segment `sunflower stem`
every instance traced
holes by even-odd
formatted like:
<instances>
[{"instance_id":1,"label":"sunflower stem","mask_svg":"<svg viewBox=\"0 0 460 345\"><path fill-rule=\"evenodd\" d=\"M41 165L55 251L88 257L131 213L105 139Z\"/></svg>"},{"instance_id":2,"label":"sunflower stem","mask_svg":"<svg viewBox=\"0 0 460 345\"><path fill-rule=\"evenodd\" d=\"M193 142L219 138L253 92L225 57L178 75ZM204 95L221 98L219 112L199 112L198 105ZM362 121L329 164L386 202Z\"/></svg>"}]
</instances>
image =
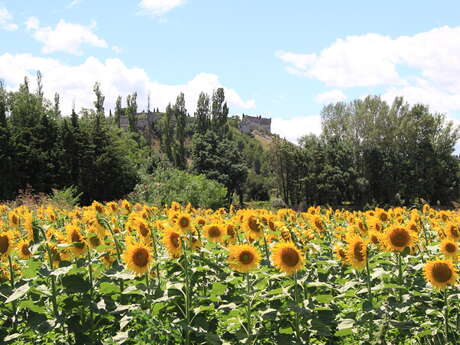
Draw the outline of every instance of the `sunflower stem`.
<instances>
[{"instance_id":1,"label":"sunflower stem","mask_svg":"<svg viewBox=\"0 0 460 345\"><path fill-rule=\"evenodd\" d=\"M366 272L367 272L366 276L368 292L368 298L370 305L371 309L372 307L372 298L371 283L371 279L369 265L369 258L367 254L366 257Z\"/></svg>"},{"instance_id":2,"label":"sunflower stem","mask_svg":"<svg viewBox=\"0 0 460 345\"><path fill-rule=\"evenodd\" d=\"M296 308L300 307L299 306L299 299L297 285L298 285L297 280L297 273L294 273L293 277L294 285L294 303ZM294 323L295 331L298 342L298 343L302 343L300 331L299 319L296 314L294 318Z\"/></svg>"},{"instance_id":3,"label":"sunflower stem","mask_svg":"<svg viewBox=\"0 0 460 345\"><path fill-rule=\"evenodd\" d=\"M9 268L10 274L10 282L12 290L13 292L14 290L15 281L14 278L14 271L12 262L11 257L12 256L8 255ZM15 332L16 328L16 319L17 307L16 300L12 302L13 310L13 329Z\"/></svg>"},{"instance_id":4,"label":"sunflower stem","mask_svg":"<svg viewBox=\"0 0 460 345\"><path fill-rule=\"evenodd\" d=\"M109 230L114 241L117 255L117 261L120 266L122 262L121 259L121 251L116 237L110 224L106 219L102 218L101 219L101 220L106 226ZM124 281L122 279L119 281L120 291L120 295L121 303L123 304Z\"/></svg>"},{"instance_id":5,"label":"sunflower stem","mask_svg":"<svg viewBox=\"0 0 460 345\"><path fill-rule=\"evenodd\" d=\"M184 249L185 273L185 286L186 292L184 298L185 296L185 310L186 322L185 339L185 343L186 345L190 345L190 312L191 304L190 281L189 264L187 252L189 248L188 246L185 246L185 241L183 241L182 244ZM191 248L191 239L189 234L189 238L190 246Z\"/></svg>"},{"instance_id":6,"label":"sunflower stem","mask_svg":"<svg viewBox=\"0 0 460 345\"><path fill-rule=\"evenodd\" d=\"M88 256L87 254L88 262L88 269L90 288L89 304L90 316L90 330L91 338L94 339L93 332L94 334L94 318L92 304L94 291L93 282L93 274L91 262L91 255L89 247L88 250Z\"/></svg>"},{"instance_id":7,"label":"sunflower stem","mask_svg":"<svg viewBox=\"0 0 460 345\"><path fill-rule=\"evenodd\" d=\"M247 320L247 329L246 329L249 341L251 341L250 340L252 336L251 314L251 300L250 281L249 276L250 272L246 273L246 278L247 292L246 290L247 296L247 302L246 300L247 306L246 314Z\"/></svg>"},{"instance_id":8,"label":"sunflower stem","mask_svg":"<svg viewBox=\"0 0 460 345\"><path fill-rule=\"evenodd\" d=\"M449 341L448 338L449 331L448 316L449 312L448 297L448 287L446 287L444 293L445 315L444 313L445 325L445 341L447 345Z\"/></svg>"},{"instance_id":9,"label":"sunflower stem","mask_svg":"<svg viewBox=\"0 0 460 345\"><path fill-rule=\"evenodd\" d=\"M158 257L158 253L156 245L156 236L157 235L153 234L152 235L153 248L154 252L155 266L156 274L158 282L158 289L160 288L161 284L161 279L159 269Z\"/></svg>"},{"instance_id":10,"label":"sunflower stem","mask_svg":"<svg viewBox=\"0 0 460 345\"><path fill-rule=\"evenodd\" d=\"M403 285L403 279L402 262L401 253L397 253L398 269L398 278L400 287L398 289L399 302L401 303L402 301L402 291L401 289Z\"/></svg>"},{"instance_id":11,"label":"sunflower stem","mask_svg":"<svg viewBox=\"0 0 460 345\"><path fill-rule=\"evenodd\" d=\"M51 282L52 298L53 312L55 316L56 320L57 319L59 318L57 302L56 295L56 291L55 276L50 274ZM52 253L47 241L46 234L42 227L39 227L45 242L46 250L47 251L50 270L53 270L53 262Z\"/></svg>"}]
</instances>

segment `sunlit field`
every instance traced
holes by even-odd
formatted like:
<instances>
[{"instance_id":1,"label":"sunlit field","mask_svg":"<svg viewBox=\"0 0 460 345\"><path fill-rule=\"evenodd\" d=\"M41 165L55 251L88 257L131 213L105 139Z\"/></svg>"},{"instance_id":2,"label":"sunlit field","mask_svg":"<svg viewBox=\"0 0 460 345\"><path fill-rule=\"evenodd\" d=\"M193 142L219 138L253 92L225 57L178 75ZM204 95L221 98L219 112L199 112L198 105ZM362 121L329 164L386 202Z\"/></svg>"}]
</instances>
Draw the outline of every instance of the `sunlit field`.
<instances>
[{"instance_id":1,"label":"sunlit field","mask_svg":"<svg viewBox=\"0 0 460 345\"><path fill-rule=\"evenodd\" d=\"M286 209L205 210L175 203L164 209L123 201L103 204L95 202L89 207L64 209L44 204L40 208L0 205L0 343L13 344L354 344L458 344L460 340L460 291L458 281L460 226L460 213L456 211L438 211L426 205L421 209L396 208L354 212L313 207L301 213Z\"/></svg>"}]
</instances>

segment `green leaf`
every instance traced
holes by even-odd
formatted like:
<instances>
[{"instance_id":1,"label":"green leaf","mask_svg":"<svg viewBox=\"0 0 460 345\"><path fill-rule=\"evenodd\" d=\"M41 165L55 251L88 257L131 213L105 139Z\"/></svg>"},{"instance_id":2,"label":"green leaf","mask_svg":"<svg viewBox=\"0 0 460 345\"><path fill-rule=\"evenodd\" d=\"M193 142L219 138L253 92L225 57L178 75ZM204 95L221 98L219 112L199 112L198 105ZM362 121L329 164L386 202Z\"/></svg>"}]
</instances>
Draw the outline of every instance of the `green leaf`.
<instances>
[{"instance_id":1,"label":"green leaf","mask_svg":"<svg viewBox=\"0 0 460 345\"><path fill-rule=\"evenodd\" d=\"M227 288L227 286L226 285L219 282L215 282L212 287L211 293L210 291L211 296L220 296L224 294Z\"/></svg>"},{"instance_id":2,"label":"green leaf","mask_svg":"<svg viewBox=\"0 0 460 345\"><path fill-rule=\"evenodd\" d=\"M69 276L64 276L62 279L62 284L66 289L68 293L84 293L90 290L91 287L89 282L79 275L67 275Z\"/></svg>"},{"instance_id":3,"label":"green leaf","mask_svg":"<svg viewBox=\"0 0 460 345\"><path fill-rule=\"evenodd\" d=\"M314 297L319 303L327 304L331 302L334 297L331 295L318 295Z\"/></svg>"},{"instance_id":4,"label":"green leaf","mask_svg":"<svg viewBox=\"0 0 460 345\"><path fill-rule=\"evenodd\" d=\"M51 275L58 277L59 276L67 274L72 268L72 266L65 266L67 267L63 267L53 270L51 273Z\"/></svg>"},{"instance_id":5,"label":"green leaf","mask_svg":"<svg viewBox=\"0 0 460 345\"><path fill-rule=\"evenodd\" d=\"M27 283L23 285L14 290L13 294L9 296L5 302L5 304L13 302L22 297L29 291L30 287L28 283Z\"/></svg>"},{"instance_id":6,"label":"green leaf","mask_svg":"<svg viewBox=\"0 0 460 345\"><path fill-rule=\"evenodd\" d=\"M113 283L107 282L102 282L99 287L99 293L104 294L102 295L108 294L119 293L120 291L120 287L117 285Z\"/></svg>"},{"instance_id":7,"label":"green leaf","mask_svg":"<svg viewBox=\"0 0 460 345\"><path fill-rule=\"evenodd\" d=\"M46 314L47 313L46 309L38 304L34 301L30 300L26 300L22 301L19 301L21 302L17 305L21 308L28 309L36 313L42 314Z\"/></svg>"}]
</instances>

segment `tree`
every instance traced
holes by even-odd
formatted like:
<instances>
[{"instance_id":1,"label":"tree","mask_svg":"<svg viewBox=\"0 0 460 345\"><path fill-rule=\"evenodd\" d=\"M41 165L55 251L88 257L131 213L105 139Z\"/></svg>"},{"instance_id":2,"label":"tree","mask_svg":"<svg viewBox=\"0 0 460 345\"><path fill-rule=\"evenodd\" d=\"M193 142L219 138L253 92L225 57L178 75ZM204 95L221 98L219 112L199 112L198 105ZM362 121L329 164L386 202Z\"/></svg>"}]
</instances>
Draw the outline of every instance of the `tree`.
<instances>
[{"instance_id":1,"label":"tree","mask_svg":"<svg viewBox=\"0 0 460 345\"><path fill-rule=\"evenodd\" d=\"M167 104L166 111L160 122L161 136L161 150L165 153L167 157L170 162L174 162L173 151L174 129L173 118L174 114L174 110L171 104Z\"/></svg>"},{"instance_id":2,"label":"tree","mask_svg":"<svg viewBox=\"0 0 460 345\"><path fill-rule=\"evenodd\" d=\"M197 107L195 113L196 124L197 129L196 129L199 134L204 135L210 127L210 100L208 95L202 92L198 96Z\"/></svg>"},{"instance_id":3,"label":"tree","mask_svg":"<svg viewBox=\"0 0 460 345\"><path fill-rule=\"evenodd\" d=\"M174 107L174 113L176 121L175 135L176 139L175 165L180 169L185 169L186 167L185 137L185 130L187 119L187 111L185 105L184 93L180 93L176 100L176 103Z\"/></svg>"},{"instance_id":4,"label":"tree","mask_svg":"<svg viewBox=\"0 0 460 345\"><path fill-rule=\"evenodd\" d=\"M236 143L227 139L220 140L217 134L212 131L207 131L205 135L196 133L193 138L192 156L193 164L193 171L198 174L203 174L210 179L214 180L222 184L226 187L228 192L227 199L230 204L234 192L242 192L242 186L246 180L248 172L241 153Z\"/></svg>"},{"instance_id":5,"label":"tree","mask_svg":"<svg viewBox=\"0 0 460 345\"><path fill-rule=\"evenodd\" d=\"M118 96L116 100L114 116L114 121L118 128L120 128L120 119L122 115L123 117L122 101L122 97L120 96Z\"/></svg>"},{"instance_id":6,"label":"tree","mask_svg":"<svg viewBox=\"0 0 460 345\"><path fill-rule=\"evenodd\" d=\"M219 88L213 92L212 98L211 117L211 123L213 131L220 137L225 137L228 133L229 129L227 121L229 109L225 101L225 96L223 88Z\"/></svg>"}]
</instances>

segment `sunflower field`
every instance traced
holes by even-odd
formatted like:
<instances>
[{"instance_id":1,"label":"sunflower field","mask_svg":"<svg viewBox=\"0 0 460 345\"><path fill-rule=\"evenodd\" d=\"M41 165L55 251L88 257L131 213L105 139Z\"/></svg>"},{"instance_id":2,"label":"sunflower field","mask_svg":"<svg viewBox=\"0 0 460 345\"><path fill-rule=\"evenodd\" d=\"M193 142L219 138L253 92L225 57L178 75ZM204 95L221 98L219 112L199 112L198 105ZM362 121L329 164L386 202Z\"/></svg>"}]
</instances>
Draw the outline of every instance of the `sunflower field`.
<instances>
[{"instance_id":1,"label":"sunflower field","mask_svg":"<svg viewBox=\"0 0 460 345\"><path fill-rule=\"evenodd\" d=\"M175 203L164 209L121 201L103 204L96 202L86 208L62 209L48 205L33 207L0 205L0 344L325 344L460 344L460 292L458 280L460 229L460 211L437 211L426 204L421 210L404 208L378 209L360 212L311 207L305 213L284 209L274 212L262 209L226 210L205 210Z\"/></svg>"}]
</instances>

